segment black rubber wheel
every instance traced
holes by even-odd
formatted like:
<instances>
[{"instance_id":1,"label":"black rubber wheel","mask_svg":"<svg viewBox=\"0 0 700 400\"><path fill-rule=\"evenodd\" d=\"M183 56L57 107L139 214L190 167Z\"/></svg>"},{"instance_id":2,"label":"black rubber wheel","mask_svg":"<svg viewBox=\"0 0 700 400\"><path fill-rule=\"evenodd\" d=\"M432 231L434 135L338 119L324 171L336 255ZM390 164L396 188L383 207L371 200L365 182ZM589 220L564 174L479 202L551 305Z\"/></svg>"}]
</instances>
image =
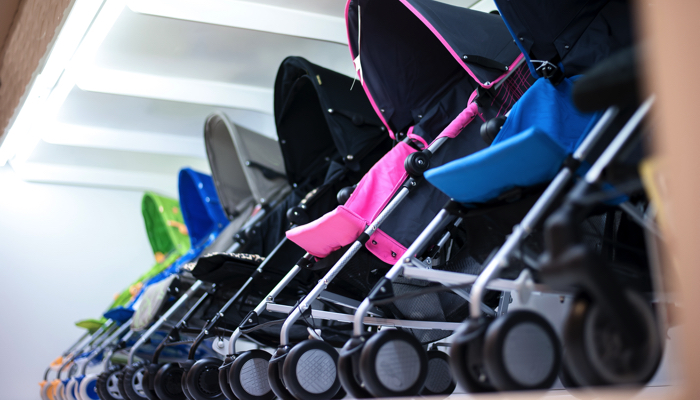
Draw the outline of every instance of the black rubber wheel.
<instances>
[{"instance_id":1,"label":"black rubber wheel","mask_svg":"<svg viewBox=\"0 0 700 400\"><path fill-rule=\"evenodd\" d=\"M221 360L213 357L206 357L195 362L188 372L185 378L187 389L194 400L226 400L219 385L219 368L221 365Z\"/></svg>"},{"instance_id":2,"label":"black rubber wheel","mask_svg":"<svg viewBox=\"0 0 700 400\"><path fill-rule=\"evenodd\" d=\"M297 400L287 389L283 380L282 379L282 370L287 354L288 348L278 348L278 349L271 358L268 365L268 381L272 390L279 399L284 400Z\"/></svg>"},{"instance_id":3,"label":"black rubber wheel","mask_svg":"<svg viewBox=\"0 0 700 400\"><path fill-rule=\"evenodd\" d=\"M483 352L484 335L488 326L488 320L483 320L477 321L473 320L469 320L455 333L450 352L450 364L454 379L469 393L476 393L493 392L495 390L489 381L484 369Z\"/></svg>"},{"instance_id":4,"label":"black rubber wheel","mask_svg":"<svg viewBox=\"0 0 700 400\"><path fill-rule=\"evenodd\" d=\"M181 383L184 371L177 363L168 363L160 367L154 378L154 389L157 395L160 400L188 400L182 390Z\"/></svg>"},{"instance_id":5,"label":"black rubber wheel","mask_svg":"<svg viewBox=\"0 0 700 400\"><path fill-rule=\"evenodd\" d=\"M144 392L149 400L160 400L157 395L154 389L154 377L158 370L162 366L159 364L149 364L144 368L143 375L143 382Z\"/></svg>"},{"instance_id":6,"label":"black rubber wheel","mask_svg":"<svg viewBox=\"0 0 700 400\"><path fill-rule=\"evenodd\" d=\"M328 400L337 394L340 388L340 383L337 373L338 352L329 344L319 340L306 340L292 347L284 361L283 370L284 383L291 394L298 399L311 400Z\"/></svg>"},{"instance_id":7,"label":"black rubber wheel","mask_svg":"<svg viewBox=\"0 0 700 400\"><path fill-rule=\"evenodd\" d=\"M531 390L542 390L551 388L556 380L561 364L561 346L557 334L546 319L536 312L525 310L516 310L494 320L487 329L484 345L484 367L490 383L499 391Z\"/></svg>"},{"instance_id":8,"label":"black rubber wheel","mask_svg":"<svg viewBox=\"0 0 700 400\"><path fill-rule=\"evenodd\" d=\"M428 372L425 384L420 394L423 396L448 396L453 393L456 387L456 383L452 376L450 369L450 361L449 357L446 353L439 351L427 351L428 363Z\"/></svg>"},{"instance_id":9,"label":"black rubber wheel","mask_svg":"<svg viewBox=\"0 0 700 400\"><path fill-rule=\"evenodd\" d=\"M224 361L223 365L219 369L218 376L218 380L220 388L225 397L230 400L237 400L237 398L231 389L228 376L233 360L233 358L229 356Z\"/></svg>"},{"instance_id":10,"label":"black rubber wheel","mask_svg":"<svg viewBox=\"0 0 700 400\"><path fill-rule=\"evenodd\" d=\"M183 393L188 400L195 400L191 394L188 387L186 378L189 372L189 368L185 367L183 367L183 373L180 382L181 389ZM194 362L194 360L187 360L192 362L189 366L191 366ZM218 382L218 377L217 380Z\"/></svg>"},{"instance_id":11,"label":"black rubber wheel","mask_svg":"<svg viewBox=\"0 0 700 400\"><path fill-rule=\"evenodd\" d=\"M605 386L620 385L641 387L653 377L661 361L663 346L654 314L650 306L639 293L629 290L625 292L629 301L636 311L642 323L644 340L637 345L626 339L625 334L618 329L599 305L584 295L577 296L565 324L564 337L572 376L584 386Z\"/></svg>"},{"instance_id":12,"label":"black rubber wheel","mask_svg":"<svg viewBox=\"0 0 700 400\"><path fill-rule=\"evenodd\" d=\"M229 371L228 380L231 390L235 396L242 400L271 400L275 398L275 394L271 389L267 373L271 354L261 350L252 350L240 354L233 362Z\"/></svg>"},{"instance_id":13,"label":"black rubber wheel","mask_svg":"<svg viewBox=\"0 0 700 400\"><path fill-rule=\"evenodd\" d=\"M351 397L358 399L369 398L374 397L360 384L359 361L361 352L365 342L365 338L357 338L353 337L344 345L339 354L338 361L338 375L342 388L349 393Z\"/></svg>"},{"instance_id":14,"label":"black rubber wheel","mask_svg":"<svg viewBox=\"0 0 700 400\"><path fill-rule=\"evenodd\" d=\"M146 393L148 390L147 382L144 377L144 371L147 369L143 362L137 362L125 368L120 379L120 383L124 390L124 394L131 400L149 400L150 398Z\"/></svg>"},{"instance_id":15,"label":"black rubber wheel","mask_svg":"<svg viewBox=\"0 0 700 400\"><path fill-rule=\"evenodd\" d=\"M119 391L118 384L118 374L121 370L121 366L114 365L104 372L99 375L97 380L96 389L101 400L126 400Z\"/></svg>"},{"instance_id":16,"label":"black rubber wheel","mask_svg":"<svg viewBox=\"0 0 700 400\"><path fill-rule=\"evenodd\" d=\"M567 358L567 353L568 352L564 351L562 357L562 361L560 370L558 376L561 382L565 389L570 390L568 391L579 389L581 386L575 379L572 374L569 365L568 367L568 362L571 362Z\"/></svg>"},{"instance_id":17,"label":"black rubber wheel","mask_svg":"<svg viewBox=\"0 0 700 400\"><path fill-rule=\"evenodd\" d=\"M421 344L414 336L404 331L389 329L379 332L368 339L361 353L360 360L360 373L362 381L369 392L376 397L399 397L419 395L424 386L428 371L428 361L426 353Z\"/></svg>"},{"instance_id":18,"label":"black rubber wheel","mask_svg":"<svg viewBox=\"0 0 700 400\"><path fill-rule=\"evenodd\" d=\"M331 399L332 400L337 400L344 399L347 395L347 393L342 386L341 386L338 391Z\"/></svg>"}]
</instances>

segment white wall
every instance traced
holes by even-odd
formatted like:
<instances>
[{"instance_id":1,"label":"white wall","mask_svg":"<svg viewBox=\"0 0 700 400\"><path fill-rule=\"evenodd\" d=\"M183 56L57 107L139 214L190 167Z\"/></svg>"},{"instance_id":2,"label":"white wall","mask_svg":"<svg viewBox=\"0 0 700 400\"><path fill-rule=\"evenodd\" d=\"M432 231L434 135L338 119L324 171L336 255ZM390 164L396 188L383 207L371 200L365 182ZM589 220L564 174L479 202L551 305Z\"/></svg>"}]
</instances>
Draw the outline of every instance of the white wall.
<instances>
[{"instance_id":1,"label":"white wall","mask_svg":"<svg viewBox=\"0 0 700 400\"><path fill-rule=\"evenodd\" d=\"M140 202L143 194L139 192L31 183L21 181L8 165L0 168L0 393L0 398L14 400L39 399L39 383L47 365L84 332L72 324L82 318L99 317L111 301L113 294L123 289L154 263L141 215Z\"/></svg>"}]
</instances>

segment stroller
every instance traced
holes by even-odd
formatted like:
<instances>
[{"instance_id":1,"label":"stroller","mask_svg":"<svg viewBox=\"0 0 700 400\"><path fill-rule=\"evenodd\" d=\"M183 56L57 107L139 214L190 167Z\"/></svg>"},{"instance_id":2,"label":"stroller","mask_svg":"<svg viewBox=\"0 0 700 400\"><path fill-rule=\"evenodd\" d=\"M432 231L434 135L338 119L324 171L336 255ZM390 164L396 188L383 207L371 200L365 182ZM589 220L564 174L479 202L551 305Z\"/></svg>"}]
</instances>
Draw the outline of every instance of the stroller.
<instances>
[{"instance_id":1,"label":"stroller","mask_svg":"<svg viewBox=\"0 0 700 400\"><path fill-rule=\"evenodd\" d=\"M414 344L409 352L421 368L395 368L389 373L376 369L398 355L393 348L411 345L405 334L388 331L363 339L363 320L370 306L400 301L400 296L390 292L392 282L408 278L444 284L437 291L458 291L469 287L469 318L456 332L451 345L450 369L460 383L470 391L549 389L560 371L561 349L557 335L547 320L534 311L520 310L506 313L512 289L525 304L533 292L562 294L579 293L565 327L566 350L582 364L564 371L563 382L574 376L574 384L642 383L651 378L660 360L660 341L651 309L639 295L629 295L631 287L650 286L643 241L637 241L639 229L629 221L643 221L638 212L639 199L634 200L621 187L616 190L600 180L602 171L619 155L630 152L625 143L634 135L651 104L649 100L636 109L624 106L624 96L618 96L605 113L581 114L570 102L572 88L603 87L591 96L610 93L626 76L613 73L620 60L585 79L587 84L576 86L574 74L598 60L631 42L619 4L600 2L587 11L585 24L576 13L551 14L570 29L560 33L568 42L550 45L545 36L529 42L521 26L509 26L520 42L527 44L528 65L541 77L516 104L489 148L426 172L425 178L452 198L363 303L355 315L355 343L349 342L344 350L358 352L352 363L359 362L359 373L350 368L340 373L345 386L358 388L360 381L375 396L390 392L397 376L402 378L404 394L415 394L428 369L424 351ZM420 257L431 246L430 238L454 221L468 232L464 254L456 254L454 266L485 265L484 271L436 271ZM486 248L497 249L486 257L477 255L490 235L481 228L489 224L498 225L498 216L516 227ZM585 179L572 190L560 210L549 218L542 234L542 222L560 202L581 167ZM496 311L483 315L489 294L486 289L503 291ZM504 15L523 16L521 6L499 1ZM541 57L558 44L572 57ZM595 50L587 46L591 36L605 30L607 39L596 42ZM588 296L611 305L614 312L601 311ZM622 275L625 290L605 282L619 282ZM565 10L575 10L570 4L558 3ZM415 295L424 295L436 291L431 288ZM529 22L529 26L551 26ZM635 261L636 268L623 265ZM593 191L598 197L586 198ZM604 327L592 325L604 321ZM542 258L536 257L547 249Z\"/></svg>"},{"instance_id":2,"label":"stroller","mask_svg":"<svg viewBox=\"0 0 700 400\"><path fill-rule=\"evenodd\" d=\"M147 191L142 200L142 212L147 234L157 263L146 273L139 278L136 282L119 294L101 319L88 319L77 322L77 326L87 329L87 333L59 358L53 362L51 367L45 372L45 381L41 383L42 389L42 398L49 399L54 396L47 391L56 392L60 377L61 371L79 363L83 372L87 366L85 360L90 353L83 355L83 351L92 346L94 357L100 355L94 353L94 348L107 338L110 333L129 319L133 313L132 305L137 300L144 282L146 282L173 263L178 257L186 253L189 248L189 238L183 223L182 217L177 200L161 196ZM84 373L63 381L65 398L72 396L78 398L72 391L74 386L76 394ZM45 382L49 372L53 368L57 369L58 377L50 389ZM92 391L85 389L95 380L91 376L82 387L84 391L82 398Z\"/></svg>"},{"instance_id":3,"label":"stroller","mask_svg":"<svg viewBox=\"0 0 700 400\"><path fill-rule=\"evenodd\" d=\"M191 272L194 277L217 285L217 293L205 302L201 297L169 335L176 338L178 333L184 332L187 321L197 313L210 316L198 337L193 340L187 363L159 365L157 352L146 369L145 383L150 391L161 398L188 396L199 398L212 395L213 386L201 383L217 379L220 360L210 357L194 361L199 356L195 351L206 337L221 335L225 328L237 326L250 309L247 305L254 299L261 299L273 282L289 270L292 260L299 258L304 252L287 240L280 242L291 222L317 217L337 203L336 196L338 189L352 183L353 176L360 176L389 146L378 121L360 90L348 91L352 83L351 79L312 64L298 57L289 57L282 63L276 84L276 103L278 131L289 183L295 189L275 207L268 206L269 214L249 229L236 236L239 250L258 255L253 256L241 255L213 254L192 264ZM226 173L227 150L234 151L231 139L240 128L231 124L219 114L208 118L205 134L217 189L222 198L228 198L224 193L235 185L234 174ZM261 329L253 336L257 342L270 344L270 340L279 334ZM300 134L313 139L304 146L293 144L290 139L298 139ZM290 298L298 298L296 284L286 289L293 294ZM338 106L338 113L320 104ZM296 281L304 282L307 272ZM162 342L160 349L171 344ZM232 307L237 300L242 303ZM247 164L249 159L240 158Z\"/></svg>"},{"instance_id":4,"label":"stroller","mask_svg":"<svg viewBox=\"0 0 700 400\"><path fill-rule=\"evenodd\" d=\"M299 57L287 57L280 66L275 83L275 116L280 146L284 157L288 180L294 191L290 197L293 201L273 211L261 224L262 231L275 229L281 235L294 224L300 224L319 217L336 205L339 190L355 183L390 147L390 141L384 134L381 124L359 86L352 91L352 79L313 64ZM183 363L185 374L182 379L182 390L192 398L199 399L224 395L234 399L233 391L239 391L241 398L271 394L269 386L250 388L247 376L250 365L267 364L270 355L262 350L235 354L235 344L244 331L247 338L263 345L275 346L279 335L278 322L262 314L267 303L273 299L282 304L291 304L315 282L312 271L303 271L291 261L301 258L304 251L290 241L268 233L263 239L277 238L278 244L271 253L263 252L264 260L257 256L216 254L200 259L192 271L195 276L220 282L227 280L240 282L247 271L249 276L243 285L235 285L235 292L206 325L192 346L188 363ZM217 358L205 358L195 362L194 351L204 337L221 334L221 327L241 327L228 333L230 337L224 367ZM299 340L309 335L305 327L295 327L293 336ZM251 242L243 249L250 254L255 245ZM337 302L353 302L337 295L333 300ZM203 383L216 380L220 383L217 387ZM286 218L274 217L281 212Z\"/></svg>"},{"instance_id":5,"label":"stroller","mask_svg":"<svg viewBox=\"0 0 700 400\"><path fill-rule=\"evenodd\" d=\"M287 190L284 175L280 171L283 167L276 143L251 131L243 129L229 136L230 148L234 152L227 157L218 157L220 147L228 150L217 136L216 150L209 152L211 158L217 153L216 163L227 163L232 160L238 162L238 178L252 180L256 185L231 186L231 180L218 181L216 186L212 177L184 168L179 175L179 189L184 218L192 240L192 249L174 265L153 280L163 281L151 288L145 295L147 307L140 307L134 317L131 331L140 331L150 327L130 349L125 370L115 366L104 372L101 381L106 387L99 386L106 393L110 390L116 395L138 398L148 398L142 375L146 372L144 362L134 363L134 357L149 358L158 349L151 346L142 347L152 340L152 336L170 319L178 320L182 315L183 309L200 290L213 291L212 286L194 278L184 267L202 254L235 250L244 240L245 236L256 232L254 226L266 213L268 207L275 206ZM163 354L169 360L183 359L187 354L184 346L170 347ZM223 115L219 115L217 121L208 120L205 129L205 139L208 149L212 149L207 132L208 128L223 121L230 125ZM222 200L216 195L220 187L226 189ZM199 357L212 353L200 350ZM175 295L177 302L166 301ZM162 313L161 317L154 323L154 318ZM168 334L157 341L167 340ZM234 139L240 148L234 148Z\"/></svg>"},{"instance_id":6,"label":"stroller","mask_svg":"<svg viewBox=\"0 0 700 400\"><path fill-rule=\"evenodd\" d=\"M331 344L318 340L309 340L293 345L287 331L299 319L319 318L350 322L353 316L337 313L328 313L312 309L312 303L327 289L345 288L355 299L363 299L448 199L433 187L422 182L422 174L430 164L438 165L485 148L474 119L490 119L506 113L528 87L530 80L520 54L500 17L437 2L419 1L350 2L346 13L351 53L355 61L359 81L397 145L364 176L345 204L315 221L289 231L286 236L309 252L311 265L327 273L291 312L281 330L280 345L268 367L269 383L279 398L333 398L341 388L337 372L338 354ZM444 303L455 302L448 296L436 301L419 304L402 303L372 311L384 318L371 318L369 323L410 328L417 343L430 343L449 335L446 331L455 328L465 315L465 307L444 308ZM319 363L324 364L325 375L314 374ZM407 283L400 290L411 291L417 288ZM353 395L357 395L351 388L345 387ZM408 210L416 210L407 218ZM443 322L426 323L430 319Z\"/></svg>"}]
</instances>

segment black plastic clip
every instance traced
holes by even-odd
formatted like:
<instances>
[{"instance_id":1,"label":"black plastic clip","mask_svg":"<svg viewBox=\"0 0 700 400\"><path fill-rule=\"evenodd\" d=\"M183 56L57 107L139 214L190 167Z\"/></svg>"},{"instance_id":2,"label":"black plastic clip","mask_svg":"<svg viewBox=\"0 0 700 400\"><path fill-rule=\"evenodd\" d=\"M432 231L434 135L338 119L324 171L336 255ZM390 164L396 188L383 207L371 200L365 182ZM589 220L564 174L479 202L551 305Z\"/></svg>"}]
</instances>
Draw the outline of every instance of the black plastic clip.
<instances>
[{"instance_id":1,"label":"black plastic clip","mask_svg":"<svg viewBox=\"0 0 700 400\"><path fill-rule=\"evenodd\" d=\"M239 326L240 330L246 330L255 327L259 324L259 320L258 315L255 311L251 311L244 319Z\"/></svg>"}]
</instances>

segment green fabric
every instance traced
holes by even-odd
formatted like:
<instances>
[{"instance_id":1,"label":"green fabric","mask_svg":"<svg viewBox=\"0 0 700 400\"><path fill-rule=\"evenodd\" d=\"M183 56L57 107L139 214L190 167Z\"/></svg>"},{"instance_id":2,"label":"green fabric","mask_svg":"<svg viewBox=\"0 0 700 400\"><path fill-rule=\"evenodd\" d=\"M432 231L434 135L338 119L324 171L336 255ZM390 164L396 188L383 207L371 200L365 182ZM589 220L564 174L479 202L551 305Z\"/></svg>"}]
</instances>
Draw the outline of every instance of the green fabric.
<instances>
[{"instance_id":1,"label":"green fabric","mask_svg":"<svg viewBox=\"0 0 700 400\"><path fill-rule=\"evenodd\" d=\"M157 262L147 272L140 276L137 280L116 296L113 302L107 309L108 310L121 306L125 306L133 299L132 287L153 278L171 265L190 249L190 240L187 234L178 200L158 195L152 192L146 192L142 200L142 213L148 238L157 261L159 254L165 257L161 262ZM102 318L98 320L88 319L77 322L77 326L90 330L96 329L104 323L106 319Z\"/></svg>"},{"instance_id":2,"label":"green fabric","mask_svg":"<svg viewBox=\"0 0 700 400\"><path fill-rule=\"evenodd\" d=\"M177 200L161 196L151 192L146 192L142 200L142 211L150 244L153 250L154 254L159 253L166 255L174 251L184 254L190 247L190 239L186 232L181 232L180 227L184 227L184 222L180 208L179 202Z\"/></svg>"},{"instance_id":3,"label":"green fabric","mask_svg":"<svg viewBox=\"0 0 700 400\"><path fill-rule=\"evenodd\" d=\"M105 317L100 319L99 320L95 319L87 319L76 322L76 326L83 328L88 330L91 334L98 330L106 321Z\"/></svg>"}]
</instances>

